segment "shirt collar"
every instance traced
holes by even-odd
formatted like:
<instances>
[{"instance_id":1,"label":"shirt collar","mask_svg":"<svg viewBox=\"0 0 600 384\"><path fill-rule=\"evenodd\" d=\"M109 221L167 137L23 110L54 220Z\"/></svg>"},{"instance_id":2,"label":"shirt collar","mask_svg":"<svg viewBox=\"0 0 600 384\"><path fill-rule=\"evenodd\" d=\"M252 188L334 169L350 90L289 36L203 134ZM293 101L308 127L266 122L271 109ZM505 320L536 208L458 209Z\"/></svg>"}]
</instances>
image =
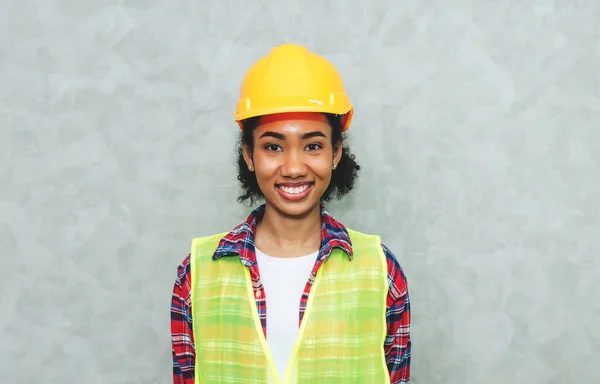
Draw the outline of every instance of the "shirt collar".
<instances>
[{"instance_id":1,"label":"shirt collar","mask_svg":"<svg viewBox=\"0 0 600 384\"><path fill-rule=\"evenodd\" d=\"M251 212L245 221L237 226L225 236L221 240L213 255L213 260L217 260L226 256L239 256L243 264L249 267L256 264L256 260L254 240L254 235L257 224L261 221L264 215L265 205L263 204L258 207ZM347 230L344 225L339 222L332 216L328 212L323 204L320 205L321 221L321 242L318 259L326 259L334 248L338 248L345 252L351 261L353 256L351 241Z\"/></svg>"}]
</instances>

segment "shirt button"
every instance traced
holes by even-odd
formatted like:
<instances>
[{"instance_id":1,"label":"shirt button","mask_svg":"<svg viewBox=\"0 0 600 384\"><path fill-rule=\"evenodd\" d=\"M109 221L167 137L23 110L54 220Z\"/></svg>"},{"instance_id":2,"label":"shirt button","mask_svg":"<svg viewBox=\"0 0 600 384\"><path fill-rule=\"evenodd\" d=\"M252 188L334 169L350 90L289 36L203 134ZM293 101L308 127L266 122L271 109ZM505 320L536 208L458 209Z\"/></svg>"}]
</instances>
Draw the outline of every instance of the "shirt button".
<instances>
[{"instance_id":1,"label":"shirt button","mask_svg":"<svg viewBox=\"0 0 600 384\"><path fill-rule=\"evenodd\" d=\"M261 297L261 290L257 290L255 295L257 299Z\"/></svg>"}]
</instances>

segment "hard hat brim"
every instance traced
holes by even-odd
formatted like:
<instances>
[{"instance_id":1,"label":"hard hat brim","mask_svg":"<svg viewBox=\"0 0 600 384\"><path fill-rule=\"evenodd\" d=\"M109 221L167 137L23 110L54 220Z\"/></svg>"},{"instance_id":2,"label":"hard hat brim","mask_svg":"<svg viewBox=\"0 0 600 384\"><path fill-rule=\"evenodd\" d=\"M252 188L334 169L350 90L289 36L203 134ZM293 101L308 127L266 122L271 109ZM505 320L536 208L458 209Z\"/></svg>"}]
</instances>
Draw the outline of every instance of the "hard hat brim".
<instances>
[{"instance_id":1,"label":"hard hat brim","mask_svg":"<svg viewBox=\"0 0 600 384\"><path fill-rule=\"evenodd\" d=\"M343 108L330 106L331 108L320 106L290 106L274 108L254 109L247 111L233 114L236 121L241 129L243 129L243 120L255 117L277 114L284 113L307 112L315 112L341 115L345 116L342 123L342 131L345 131L349 128L353 113L353 108L351 105Z\"/></svg>"}]
</instances>

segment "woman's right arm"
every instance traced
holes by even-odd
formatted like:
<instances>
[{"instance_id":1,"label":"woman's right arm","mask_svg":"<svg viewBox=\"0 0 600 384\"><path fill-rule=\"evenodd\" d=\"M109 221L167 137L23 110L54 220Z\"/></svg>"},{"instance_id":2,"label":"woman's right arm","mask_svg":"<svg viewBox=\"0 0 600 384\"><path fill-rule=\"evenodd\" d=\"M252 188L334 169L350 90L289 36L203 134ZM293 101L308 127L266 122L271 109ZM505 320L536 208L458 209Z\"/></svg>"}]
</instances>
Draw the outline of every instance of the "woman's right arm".
<instances>
[{"instance_id":1,"label":"woman's right arm","mask_svg":"<svg viewBox=\"0 0 600 384\"><path fill-rule=\"evenodd\" d=\"M177 278L173 289L171 305L171 332L172 346L173 368L173 384L194 384L195 362L195 352L192 321L192 312L190 298L190 256L188 256L178 268Z\"/></svg>"}]
</instances>

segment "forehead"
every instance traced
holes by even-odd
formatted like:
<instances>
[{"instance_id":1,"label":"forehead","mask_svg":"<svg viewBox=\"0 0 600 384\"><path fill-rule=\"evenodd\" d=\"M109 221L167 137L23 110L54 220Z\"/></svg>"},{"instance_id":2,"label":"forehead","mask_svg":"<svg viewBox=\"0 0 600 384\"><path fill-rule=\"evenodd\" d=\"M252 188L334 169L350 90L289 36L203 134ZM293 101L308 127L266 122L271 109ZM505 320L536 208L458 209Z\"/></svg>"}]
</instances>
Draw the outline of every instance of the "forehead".
<instances>
[{"instance_id":1,"label":"forehead","mask_svg":"<svg viewBox=\"0 0 600 384\"><path fill-rule=\"evenodd\" d=\"M331 129L327 119L324 114L320 113L306 112L299 112L295 113L285 113L262 116L259 121L255 131L276 131L290 133L304 133L310 131L322 131L326 133Z\"/></svg>"}]
</instances>

